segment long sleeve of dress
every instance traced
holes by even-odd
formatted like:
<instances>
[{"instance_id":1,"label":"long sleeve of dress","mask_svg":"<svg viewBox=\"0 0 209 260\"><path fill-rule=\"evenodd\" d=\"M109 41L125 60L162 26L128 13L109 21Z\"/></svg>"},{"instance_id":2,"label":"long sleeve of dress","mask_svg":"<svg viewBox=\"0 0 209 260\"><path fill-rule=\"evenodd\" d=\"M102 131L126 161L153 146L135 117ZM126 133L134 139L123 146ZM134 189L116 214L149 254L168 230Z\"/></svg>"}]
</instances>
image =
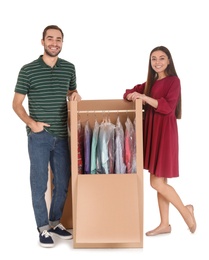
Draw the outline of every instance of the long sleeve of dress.
<instances>
[{"instance_id":1,"label":"long sleeve of dress","mask_svg":"<svg viewBox=\"0 0 209 260\"><path fill-rule=\"evenodd\" d=\"M145 83L141 84L139 84L130 89L126 89L125 94L124 92L123 99L127 100L126 99L127 95L134 92L137 92L142 94L144 91Z\"/></svg>"},{"instance_id":2,"label":"long sleeve of dress","mask_svg":"<svg viewBox=\"0 0 209 260\"><path fill-rule=\"evenodd\" d=\"M167 79L165 83L167 87L166 86L166 91L163 97L162 95L163 94L155 89L154 90L152 93L152 97L158 100L158 106L155 112L163 114L168 114L172 112L175 112L176 105L178 101L180 94L181 89L180 88L180 81L178 77L167 77Z\"/></svg>"}]
</instances>

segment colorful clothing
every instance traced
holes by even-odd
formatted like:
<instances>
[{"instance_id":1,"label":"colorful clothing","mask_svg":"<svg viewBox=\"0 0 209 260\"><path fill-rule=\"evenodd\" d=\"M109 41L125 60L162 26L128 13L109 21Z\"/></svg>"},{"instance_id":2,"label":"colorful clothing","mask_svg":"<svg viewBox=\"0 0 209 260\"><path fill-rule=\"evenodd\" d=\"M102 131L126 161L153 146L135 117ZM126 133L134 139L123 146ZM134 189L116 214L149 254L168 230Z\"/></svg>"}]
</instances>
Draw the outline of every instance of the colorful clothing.
<instances>
[{"instance_id":1,"label":"colorful clothing","mask_svg":"<svg viewBox=\"0 0 209 260\"><path fill-rule=\"evenodd\" d=\"M127 119L125 123L126 128L125 129L125 156L126 172L128 173L132 173L133 171L132 166L133 162L134 150L134 146L135 136L134 138L135 133L133 124L128 116Z\"/></svg>"},{"instance_id":2,"label":"colorful clothing","mask_svg":"<svg viewBox=\"0 0 209 260\"><path fill-rule=\"evenodd\" d=\"M96 174L97 172L97 147L99 131L99 125L98 121L95 121L93 132L91 146L91 174Z\"/></svg>"},{"instance_id":3,"label":"colorful clothing","mask_svg":"<svg viewBox=\"0 0 209 260\"><path fill-rule=\"evenodd\" d=\"M126 173L126 167L124 159L124 130L122 125L120 121L120 120L119 116L117 119L115 131L115 173L121 173L119 174Z\"/></svg>"},{"instance_id":4,"label":"colorful clothing","mask_svg":"<svg viewBox=\"0 0 209 260\"><path fill-rule=\"evenodd\" d=\"M91 171L91 145L92 135L92 131L90 127L89 122L87 121L84 127L84 172L85 174L89 174Z\"/></svg>"},{"instance_id":5,"label":"colorful clothing","mask_svg":"<svg viewBox=\"0 0 209 260\"><path fill-rule=\"evenodd\" d=\"M80 121L78 121L78 174L82 174L84 170L84 130L82 125Z\"/></svg>"}]
</instances>

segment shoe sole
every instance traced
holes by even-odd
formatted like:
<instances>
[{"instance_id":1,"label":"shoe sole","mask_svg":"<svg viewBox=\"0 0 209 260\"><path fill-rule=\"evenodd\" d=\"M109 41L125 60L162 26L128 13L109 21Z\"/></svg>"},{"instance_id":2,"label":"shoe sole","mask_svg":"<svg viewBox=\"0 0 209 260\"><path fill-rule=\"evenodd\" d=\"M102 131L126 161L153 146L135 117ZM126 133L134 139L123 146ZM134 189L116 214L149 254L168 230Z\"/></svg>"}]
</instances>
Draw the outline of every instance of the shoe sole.
<instances>
[{"instance_id":1,"label":"shoe sole","mask_svg":"<svg viewBox=\"0 0 209 260\"><path fill-rule=\"evenodd\" d=\"M58 234L52 232L48 232L53 236L56 236L60 238L65 240L69 240L73 238L72 234L71 236L62 236Z\"/></svg>"},{"instance_id":2,"label":"shoe sole","mask_svg":"<svg viewBox=\"0 0 209 260\"><path fill-rule=\"evenodd\" d=\"M47 248L51 248L54 247L54 244L47 244L39 243L41 247Z\"/></svg>"}]
</instances>

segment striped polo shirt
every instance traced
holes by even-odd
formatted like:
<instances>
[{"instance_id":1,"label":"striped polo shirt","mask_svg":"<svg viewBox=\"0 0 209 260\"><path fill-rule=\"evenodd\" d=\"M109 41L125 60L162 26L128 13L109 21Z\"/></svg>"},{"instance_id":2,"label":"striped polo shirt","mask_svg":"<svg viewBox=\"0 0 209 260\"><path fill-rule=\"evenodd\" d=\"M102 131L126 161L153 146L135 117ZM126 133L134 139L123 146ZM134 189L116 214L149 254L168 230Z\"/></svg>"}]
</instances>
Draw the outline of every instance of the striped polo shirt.
<instances>
[{"instance_id":1,"label":"striped polo shirt","mask_svg":"<svg viewBox=\"0 0 209 260\"><path fill-rule=\"evenodd\" d=\"M15 92L29 96L28 97L28 104L29 114L35 121L42 122L50 124L50 127L45 127L46 130L55 136L60 137L67 137L68 135L67 118L68 114L67 107L66 95L68 90L76 90L76 77L75 66L71 63L65 60L58 58L57 62L53 68L43 62L42 55L37 59L30 63L23 66L20 70L15 88ZM30 133L30 128L26 125L27 133Z\"/></svg>"}]
</instances>

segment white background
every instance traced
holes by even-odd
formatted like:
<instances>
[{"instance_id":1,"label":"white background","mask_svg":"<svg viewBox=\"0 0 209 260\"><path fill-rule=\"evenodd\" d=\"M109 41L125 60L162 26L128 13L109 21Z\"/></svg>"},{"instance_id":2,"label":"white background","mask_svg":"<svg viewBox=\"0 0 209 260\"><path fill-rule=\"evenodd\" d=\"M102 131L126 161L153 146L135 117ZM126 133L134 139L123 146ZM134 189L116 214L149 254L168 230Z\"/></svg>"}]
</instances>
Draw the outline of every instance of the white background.
<instances>
[{"instance_id":1,"label":"white background","mask_svg":"<svg viewBox=\"0 0 209 260\"><path fill-rule=\"evenodd\" d=\"M200 255L204 255L204 259L209 258L207 236L209 232L208 217L209 206L208 177L208 106L207 101L208 85L208 26L209 22L207 0L190 1L178 0L174 1L164 0L71 0L47 1L6 0L1 3L0 10L1 38L0 42L1 50L0 102L1 136L1 178L0 201L1 242L0 259L25 258L30 259L58 259L63 258L76 259L80 258L89 259L175 259L184 257L197 259ZM56 240L56 248L48 249L41 248L38 244L38 235L32 209L31 202L29 178L29 160L27 150L27 139L25 126L12 110L12 102L17 76L21 66L39 57L44 52L41 43L42 31L49 24L56 24L64 30L64 43L60 57L73 62L76 68L78 89L83 99L121 99L126 88L131 88L138 83L146 81L149 53L155 46L162 45L168 47L171 52L178 75L181 79L182 91L183 118L178 122L179 128L180 152L180 177L169 182L177 191L185 204L193 203L197 222L197 230L195 234L190 234L185 223L175 208L171 205L170 214L170 221L173 230L170 235L154 237L144 237L144 249L73 249L72 241L64 241ZM149 174L144 171L144 232L159 225L159 216L155 192L149 186Z\"/></svg>"}]
</instances>

